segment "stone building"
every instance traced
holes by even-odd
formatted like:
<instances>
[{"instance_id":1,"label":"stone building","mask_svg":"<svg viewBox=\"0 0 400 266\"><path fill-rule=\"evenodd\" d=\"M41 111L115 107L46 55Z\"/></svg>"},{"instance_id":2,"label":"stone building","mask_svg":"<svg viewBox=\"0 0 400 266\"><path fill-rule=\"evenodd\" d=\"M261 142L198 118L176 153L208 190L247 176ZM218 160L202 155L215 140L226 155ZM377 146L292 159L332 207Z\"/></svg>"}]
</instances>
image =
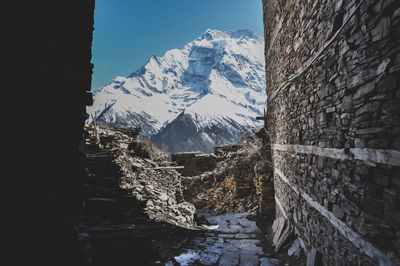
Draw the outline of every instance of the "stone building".
<instances>
[{"instance_id":1,"label":"stone building","mask_svg":"<svg viewBox=\"0 0 400 266\"><path fill-rule=\"evenodd\" d=\"M294 227L307 254L314 248L321 253L324 265L387 265L399 263L400 235L400 92L399 84L400 50L400 2L395 0L315 0L285 1L263 0L265 33L265 44L267 87L267 129L271 143L277 216L284 216Z\"/></svg>"}]
</instances>

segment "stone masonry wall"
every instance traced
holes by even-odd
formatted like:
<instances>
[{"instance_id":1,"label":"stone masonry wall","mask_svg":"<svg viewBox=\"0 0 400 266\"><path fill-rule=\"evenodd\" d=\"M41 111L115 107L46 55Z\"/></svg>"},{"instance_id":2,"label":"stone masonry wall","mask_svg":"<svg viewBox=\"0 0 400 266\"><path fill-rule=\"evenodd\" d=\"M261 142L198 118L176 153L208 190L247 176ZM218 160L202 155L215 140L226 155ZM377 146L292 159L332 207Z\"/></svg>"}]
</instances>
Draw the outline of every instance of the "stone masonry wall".
<instances>
[{"instance_id":1,"label":"stone masonry wall","mask_svg":"<svg viewBox=\"0 0 400 266\"><path fill-rule=\"evenodd\" d=\"M177 162L178 165L184 165L186 170L192 175L183 174L182 181L184 198L188 201L193 203L198 209L208 209L218 213L239 212L257 212L258 216L263 218L272 217L275 211L274 200L274 190L270 168L264 159L264 149L265 145L264 141L258 138L250 138L241 144L234 145L228 144L216 147L215 152L218 156L211 154L187 153L171 154L172 160Z\"/></svg>"},{"instance_id":2,"label":"stone masonry wall","mask_svg":"<svg viewBox=\"0 0 400 266\"><path fill-rule=\"evenodd\" d=\"M184 166L184 170L180 173L184 176L195 176L207 171L212 171L216 166L217 161L221 158L219 158L213 154L206 154L199 152L180 152L182 153L171 154L171 160L177 163L178 166Z\"/></svg>"},{"instance_id":3,"label":"stone masonry wall","mask_svg":"<svg viewBox=\"0 0 400 266\"><path fill-rule=\"evenodd\" d=\"M306 66L323 46L330 40L359 2L354 0L289 0L283 1L263 0L265 33L265 43L267 86L267 129L271 143L274 178L276 210L278 216L283 216L293 224L304 248L308 253L313 247L322 253L324 265L374 265L381 263L387 265L400 263L400 85L399 81L400 57L400 2L395 0L365 0L335 40L301 76L289 83L278 93L278 89L283 82Z\"/></svg>"}]
</instances>

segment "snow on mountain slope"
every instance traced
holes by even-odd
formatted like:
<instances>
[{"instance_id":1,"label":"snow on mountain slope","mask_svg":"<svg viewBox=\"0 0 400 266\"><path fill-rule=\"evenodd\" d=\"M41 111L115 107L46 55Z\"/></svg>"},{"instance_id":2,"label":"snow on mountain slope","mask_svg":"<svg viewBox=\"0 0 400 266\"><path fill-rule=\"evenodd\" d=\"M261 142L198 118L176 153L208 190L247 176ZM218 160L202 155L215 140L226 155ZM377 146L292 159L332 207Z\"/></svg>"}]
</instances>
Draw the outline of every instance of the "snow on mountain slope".
<instances>
[{"instance_id":1,"label":"snow on mountain slope","mask_svg":"<svg viewBox=\"0 0 400 266\"><path fill-rule=\"evenodd\" d=\"M103 121L114 126L138 126L142 127L144 135L151 136L158 144L165 143L170 146L167 135L176 135L165 131L177 128L170 126L174 121L186 132L190 131L192 135L200 135L203 142L210 142L205 146L210 146L215 132L220 130L226 132L220 135L220 140L233 142L237 140L238 132L248 125L261 125L255 119L256 115L261 115L265 102L265 92L264 45L263 40L250 30L227 31L208 30L195 40L189 43L181 50L175 49L167 51L162 57L152 56L146 64L127 77L117 77L109 84L99 89L94 95L94 104L86 110L98 121ZM186 148L170 149L175 151L195 149L188 146ZM191 130L184 130L183 120ZM185 138L190 140L190 135Z\"/></svg>"}]
</instances>

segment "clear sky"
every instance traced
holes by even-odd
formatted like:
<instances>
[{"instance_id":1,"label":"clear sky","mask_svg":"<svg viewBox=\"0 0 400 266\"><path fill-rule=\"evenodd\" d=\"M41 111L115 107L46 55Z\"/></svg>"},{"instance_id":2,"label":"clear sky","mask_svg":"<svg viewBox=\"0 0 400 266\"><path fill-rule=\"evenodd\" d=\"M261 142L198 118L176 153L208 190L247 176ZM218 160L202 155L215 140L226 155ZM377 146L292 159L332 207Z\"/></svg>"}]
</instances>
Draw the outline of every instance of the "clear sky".
<instances>
[{"instance_id":1,"label":"clear sky","mask_svg":"<svg viewBox=\"0 0 400 266\"><path fill-rule=\"evenodd\" d=\"M161 56L168 50L176 48L181 49L187 43L198 37L207 29L227 30L248 29L252 30L263 37L263 27L262 0L95 0L95 29L93 33L92 60L94 71L92 78L92 91L111 82L117 76L126 76L133 72L146 63L151 55Z\"/></svg>"}]
</instances>

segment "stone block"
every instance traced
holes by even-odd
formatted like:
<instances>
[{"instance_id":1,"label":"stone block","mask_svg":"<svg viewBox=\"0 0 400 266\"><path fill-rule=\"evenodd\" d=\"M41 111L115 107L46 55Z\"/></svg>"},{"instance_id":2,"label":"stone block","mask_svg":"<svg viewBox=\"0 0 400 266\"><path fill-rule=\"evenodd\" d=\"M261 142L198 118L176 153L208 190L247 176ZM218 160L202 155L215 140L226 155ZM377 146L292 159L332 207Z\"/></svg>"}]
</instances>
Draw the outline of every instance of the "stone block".
<instances>
[{"instance_id":1,"label":"stone block","mask_svg":"<svg viewBox=\"0 0 400 266\"><path fill-rule=\"evenodd\" d=\"M320 112L322 113L317 114L316 119L318 125L323 125L327 123L327 118L326 113Z\"/></svg>"},{"instance_id":2,"label":"stone block","mask_svg":"<svg viewBox=\"0 0 400 266\"><path fill-rule=\"evenodd\" d=\"M341 175L339 170L335 169L332 169L332 178L333 176L335 180L339 179L340 175Z\"/></svg>"},{"instance_id":3,"label":"stone block","mask_svg":"<svg viewBox=\"0 0 400 266\"><path fill-rule=\"evenodd\" d=\"M340 116L341 119L350 119L350 113L342 113Z\"/></svg>"},{"instance_id":4,"label":"stone block","mask_svg":"<svg viewBox=\"0 0 400 266\"><path fill-rule=\"evenodd\" d=\"M379 92L380 93L387 93L387 92L396 90L397 87L399 82L399 78L392 74L382 78L382 80L377 83L377 89Z\"/></svg>"},{"instance_id":5,"label":"stone block","mask_svg":"<svg viewBox=\"0 0 400 266\"><path fill-rule=\"evenodd\" d=\"M331 107L326 109L326 113L331 113L335 111L335 107Z\"/></svg>"},{"instance_id":6,"label":"stone block","mask_svg":"<svg viewBox=\"0 0 400 266\"><path fill-rule=\"evenodd\" d=\"M389 185L389 177L384 175L379 174L381 175L376 175L374 178L374 180L377 184L381 186L386 187Z\"/></svg>"},{"instance_id":7,"label":"stone block","mask_svg":"<svg viewBox=\"0 0 400 266\"><path fill-rule=\"evenodd\" d=\"M339 219L343 219L345 214L344 212L338 205L334 204L333 207L333 214Z\"/></svg>"},{"instance_id":8,"label":"stone block","mask_svg":"<svg viewBox=\"0 0 400 266\"><path fill-rule=\"evenodd\" d=\"M366 140L360 138L356 138L354 141L354 146L357 148L364 148L366 145Z\"/></svg>"},{"instance_id":9,"label":"stone block","mask_svg":"<svg viewBox=\"0 0 400 266\"><path fill-rule=\"evenodd\" d=\"M322 99L329 95L329 86L326 86L322 88L317 92L318 97L321 99Z\"/></svg>"},{"instance_id":10,"label":"stone block","mask_svg":"<svg viewBox=\"0 0 400 266\"><path fill-rule=\"evenodd\" d=\"M376 112L379 108L381 104L380 102L371 102L362 106L358 109L356 111L356 116L359 116L365 113L367 113Z\"/></svg>"},{"instance_id":11,"label":"stone block","mask_svg":"<svg viewBox=\"0 0 400 266\"><path fill-rule=\"evenodd\" d=\"M362 214L364 213L364 216L369 219L374 219L376 218L383 217L384 211L384 204L382 200L376 200L372 198L368 197L362 197L360 200L360 206L363 211Z\"/></svg>"},{"instance_id":12,"label":"stone block","mask_svg":"<svg viewBox=\"0 0 400 266\"><path fill-rule=\"evenodd\" d=\"M355 126L365 121L369 121L371 117L370 116L368 113L365 113L363 114L353 118L351 121L351 125L353 126L353 125Z\"/></svg>"},{"instance_id":13,"label":"stone block","mask_svg":"<svg viewBox=\"0 0 400 266\"><path fill-rule=\"evenodd\" d=\"M239 252L228 250L224 250L221 255L218 265L221 266L225 266L238 265L239 263Z\"/></svg>"},{"instance_id":14,"label":"stone block","mask_svg":"<svg viewBox=\"0 0 400 266\"><path fill-rule=\"evenodd\" d=\"M345 102L341 103L338 107L338 109L342 112L350 113L351 112L354 110L354 107L352 103L350 102Z\"/></svg>"},{"instance_id":15,"label":"stone block","mask_svg":"<svg viewBox=\"0 0 400 266\"><path fill-rule=\"evenodd\" d=\"M356 166L355 173L363 175L368 175L369 173L369 166L363 164L359 164Z\"/></svg>"},{"instance_id":16,"label":"stone block","mask_svg":"<svg viewBox=\"0 0 400 266\"><path fill-rule=\"evenodd\" d=\"M356 134L361 135L370 134L374 134L379 133L385 130L383 129L385 128L367 128L365 129L360 129L356 131Z\"/></svg>"},{"instance_id":17,"label":"stone block","mask_svg":"<svg viewBox=\"0 0 400 266\"><path fill-rule=\"evenodd\" d=\"M310 252L307 257L307 261L306 266L315 266L322 265L321 256L321 255L314 247Z\"/></svg>"},{"instance_id":18,"label":"stone block","mask_svg":"<svg viewBox=\"0 0 400 266\"><path fill-rule=\"evenodd\" d=\"M390 18L388 17L385 17L381 18L377 26L372 29L371 32L373 42L378 41L384 38L388 35L390 27Z\"/></svg>"},{"instance_id":19,"label":"stone block","mask_svg":"<svg viewBox=\"0 0 400 266\"><path fill-rule=\"evenodd\" d=\"M356 92L353 97L353 99L357 99L361 97L365 96L372 92L375 88L375 81L373 81L368 83L367 83L361 86L360 87Z\"/></svg>"}]
</instances>

